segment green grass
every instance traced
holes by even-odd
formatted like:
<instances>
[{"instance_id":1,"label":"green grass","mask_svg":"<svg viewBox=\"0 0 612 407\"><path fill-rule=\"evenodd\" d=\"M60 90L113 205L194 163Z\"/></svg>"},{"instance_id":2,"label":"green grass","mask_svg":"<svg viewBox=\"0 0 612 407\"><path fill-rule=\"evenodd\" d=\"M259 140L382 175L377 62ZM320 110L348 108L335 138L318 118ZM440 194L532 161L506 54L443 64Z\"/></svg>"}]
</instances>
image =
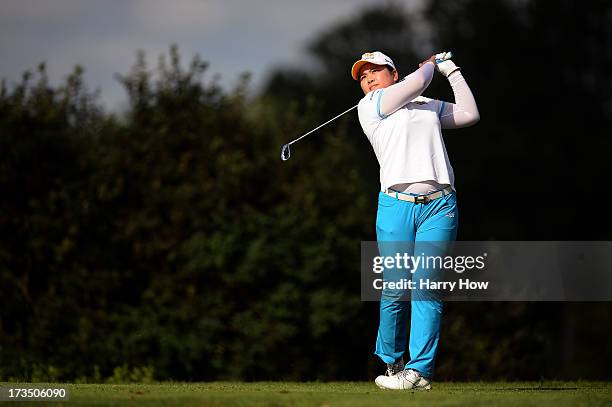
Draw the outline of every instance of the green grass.
<instances>
[{"instance_id":1,"label":"green grass","mask_svg":"<svg viewBox=\"0 0 612 407\"><path fill-rule=\"evenodd\" d=\"M535 383L531 382L485 383L474 382L462 383L434 382L434 388L428 392L394 391L379 390L373 383L359 382L305 383L271 382L247 383L214 382L210 383L174 383L114 385L108 384L68 384L71 400L64 402L4 402L11 406L25 405L66 406L113 406L126 405L149 406L193 406L214 407L237 406L295 407L306 406L320 407L401 406L515 406L520 407L541 406L612 406L612 382L551 382ZM15 383L0 383L0 387L18 387Z\"/></svg>"}]
</instances>

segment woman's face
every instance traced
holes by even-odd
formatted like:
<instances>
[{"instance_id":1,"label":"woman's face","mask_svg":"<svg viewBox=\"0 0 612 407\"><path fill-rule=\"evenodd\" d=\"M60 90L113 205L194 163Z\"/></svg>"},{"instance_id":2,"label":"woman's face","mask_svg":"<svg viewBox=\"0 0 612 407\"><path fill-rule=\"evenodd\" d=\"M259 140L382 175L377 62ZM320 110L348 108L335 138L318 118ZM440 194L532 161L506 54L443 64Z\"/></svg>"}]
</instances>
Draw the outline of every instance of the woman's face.
<instances>
[{"instance_id":1,"label":"woman's face","mask_svg":"<svg viewBox=\"0 0 612 407\"><path fill-rule=\"evenodd\" d=\"M360 85L365 95L366 94L380 88L384 88L393 84L398 80L398 74L396 70L391 71L386 66L373 64L368 62L361 67L359 73L359 77Z\"/></svg>"}]
</instances>

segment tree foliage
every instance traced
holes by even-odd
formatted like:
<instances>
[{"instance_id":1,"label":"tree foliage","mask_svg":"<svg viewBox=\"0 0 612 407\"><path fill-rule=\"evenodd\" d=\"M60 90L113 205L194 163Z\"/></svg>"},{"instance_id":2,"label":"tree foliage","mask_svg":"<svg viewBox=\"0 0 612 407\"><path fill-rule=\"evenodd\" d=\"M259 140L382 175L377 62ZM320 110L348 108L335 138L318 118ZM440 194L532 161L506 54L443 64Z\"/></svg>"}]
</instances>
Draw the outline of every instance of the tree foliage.
<instances>
[{"instance_id":1,"label":"tree foliage","mask_svg":"<svg viewBox=\"0 0 612 407\"><path fill-rule=\"evenodd\" d=\"M316 375L315 361L334 357L334 348L309 348L310 342L333 342L340 330L358 329L350 322L359 312L357 263L341 259L358 257L359 243L353 236L365 233L360 219L367 202L357 189L357 173L348 166L354 152L341 130L326 134L326 145L319 150L300 149L298 157L306 158L304 168L283 166L278 158L279 146L286 135L312 125L317 120L315 100L305 112L267 100L246 100L246 81L226 95L214 82L205 83L206 64L196 57L183 69L177 47L171 47L168 66L163 56L155 70L150 70L142 53L130 73L117 77L128 91L130 108L123 122L103 115L95 106L95 95L86 93L80 68L58 90L50 87L42 67L37 84L30 84L30 75L15 89L2 91L3 208L2 294L7 306L2 309L3 377L113 378L130 366L152 369L159 378L194 379L283 377L288 359L296 362L291 374L295 378L331 377L342 372L340 359L329 371ZM332 176L334 168L346 168L345 183ZM285 355L269 358L281 350Z\"/></svg>"}]
</instances>

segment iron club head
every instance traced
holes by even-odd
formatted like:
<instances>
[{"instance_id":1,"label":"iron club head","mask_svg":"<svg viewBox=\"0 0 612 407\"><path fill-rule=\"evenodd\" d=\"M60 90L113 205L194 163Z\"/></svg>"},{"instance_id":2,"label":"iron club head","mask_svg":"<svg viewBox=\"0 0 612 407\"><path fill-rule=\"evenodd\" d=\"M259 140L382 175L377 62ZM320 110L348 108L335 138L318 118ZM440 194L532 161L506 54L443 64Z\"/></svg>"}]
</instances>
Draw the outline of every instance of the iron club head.
<instances>
[{"instance_id":1,"label":"iron club head","mask_svg":"<svg viewBox=\"0 0 612 407\"><path fill-rule=\"evenodd\" d=\"M289 144L285 144L282 148L281 153L281 158L283 161L287 161L290 158L291 154L290 150L290 146Z\"/></svg>"}]
</instances>

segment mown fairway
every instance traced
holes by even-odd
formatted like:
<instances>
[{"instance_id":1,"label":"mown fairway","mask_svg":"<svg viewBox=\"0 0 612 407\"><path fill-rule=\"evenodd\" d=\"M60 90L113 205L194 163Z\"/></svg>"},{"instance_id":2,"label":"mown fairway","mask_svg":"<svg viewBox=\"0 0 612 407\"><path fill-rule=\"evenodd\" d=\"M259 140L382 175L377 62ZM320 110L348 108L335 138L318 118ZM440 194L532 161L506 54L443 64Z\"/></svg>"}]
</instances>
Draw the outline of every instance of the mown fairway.
<instances>
[{"instance_id":1,"label":"mown fairway","mask_svg":"<svg viewBox=\"0 0 612 407\"><path fill-rule=\"evenodd\" d=\"M293 406L335 407L382 406L388 407L397 406L538 406L612 406L611 382L545 382L479 383L475 382L461 383L437 383L431 392L401 392L380 390L371 383L359 382L307 383L268 382L260 383L239 383L219 382L214 383L176 383L112 385L106 384L68 385L70 392L70 401L60 402L10 402L10 406L27 405L101 406L135 405L142 406L266 406L270 407ZM10 385L4 382L3 387Z\"/></svg>"}]
</instances>

